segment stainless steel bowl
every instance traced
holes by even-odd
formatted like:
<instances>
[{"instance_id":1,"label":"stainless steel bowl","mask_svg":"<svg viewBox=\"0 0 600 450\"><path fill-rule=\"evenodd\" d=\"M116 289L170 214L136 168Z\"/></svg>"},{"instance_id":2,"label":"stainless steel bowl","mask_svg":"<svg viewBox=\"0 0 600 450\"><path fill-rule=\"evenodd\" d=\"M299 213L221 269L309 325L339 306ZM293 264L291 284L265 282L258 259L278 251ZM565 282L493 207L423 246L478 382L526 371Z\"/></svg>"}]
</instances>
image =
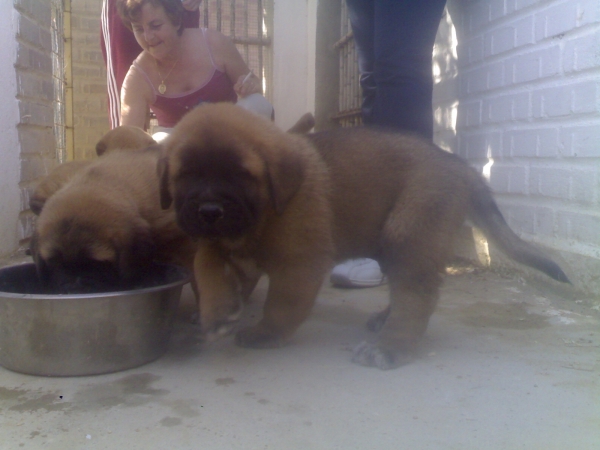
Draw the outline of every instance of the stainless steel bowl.
<instances>
[{"instance_id":1,"label":"stainless steel bowl","mask_svg":"<svg viewBox=\"0 0 600 450\"><path fill-rule=\"evenodd\" d=\"M11 370L28 374L50 376L73 376L102 374L133 368L155 360L166 352L171 331L173 319L178 305L183 285L189 281L189 274L182 268L166 264L159 269L164 276L164 284L128 291L93 294L44 295L37 277L34 264L21 264L0 269L0 365Z\"/></svg>"}]
</instances>

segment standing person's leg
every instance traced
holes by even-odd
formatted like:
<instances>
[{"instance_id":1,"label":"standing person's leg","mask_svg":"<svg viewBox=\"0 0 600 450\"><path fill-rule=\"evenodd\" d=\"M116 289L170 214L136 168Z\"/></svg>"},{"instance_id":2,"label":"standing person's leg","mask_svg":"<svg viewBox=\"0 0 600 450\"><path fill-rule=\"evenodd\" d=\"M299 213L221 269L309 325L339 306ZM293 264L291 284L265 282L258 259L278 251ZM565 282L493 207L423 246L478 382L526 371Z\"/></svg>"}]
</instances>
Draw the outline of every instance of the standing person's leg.
<instances>
[{"instance_id":1,"label":"standing person's leg","mask_svg":"<svg viewBox=\"0 0 600 450\"><path fill-rule=\"evenodd\" d=\"M432 100L433 85L432 70L432 50L446 0L374 0L374 78L377 91L369 123L415 132L429 139L433 138L433 123Z\"/></svg>"},{"instance_id":2,"label":"standing person's leg","mask_svg":"<svg viewBox=\"0 0 600 450\"><path fill-rule=\"evenodd\" d=\"M384 126L417 133L429 139L433 138L432 94L433 90L432 67L432 51L437 31L446 0L346 0L359 60L359 67L363 101L361 110L364 123ZM386 281L377 262L370 259L353 259L337 265L332 272L331 280L334 285L348 287L363 287L376 286Z\"/></svg>"},{"instance_id":3,"label":"standing person's leg","mask_svg":"<svg viewBox=\"0 0 600 450\"><path fill-rule=\"evenodd\" d=\"M374 23L375 4L374 0L346 0L351 25L353 33L355 46L358 54L358 61L362 94L361 114L364 123L372 123L371 118L376 101L377 89L374 68L375 70L374 36L375 32ZM377 261L365 258L348 260L334 267L330 280L335 286L346 287L371 287L381 285L385 280Z\"/></svg>"},{"instance_id":4,"label":"standing person's leg","mask_svg":"<svg viewBox=\"0 0 600 450\"><path fill-rule=\"evenodd\" d=\"M361 114L364 122L369 123L376 96L376 87L374 70L375 66L374 41L374 20L375 6L373 0L346 0L350 22L351 23L355 46L357 51L362 97Z\"/></svg>"}]
</instances>

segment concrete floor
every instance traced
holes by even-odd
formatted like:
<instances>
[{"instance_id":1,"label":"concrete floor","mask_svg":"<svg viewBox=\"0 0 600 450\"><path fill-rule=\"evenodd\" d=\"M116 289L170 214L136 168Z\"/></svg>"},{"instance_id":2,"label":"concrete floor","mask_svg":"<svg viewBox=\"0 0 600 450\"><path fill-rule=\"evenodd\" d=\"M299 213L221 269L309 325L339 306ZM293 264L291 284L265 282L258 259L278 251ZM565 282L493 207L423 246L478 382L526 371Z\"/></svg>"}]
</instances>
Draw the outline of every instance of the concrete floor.
<instances>
[{"instance_id":1,"label":"concrete floor","mask_svg":"<svg viewBox=\"0 0 600 450\"><path fill-rule=\"evenodd\" d=\"M197 327L187 322L191 306L191 291L186 288L169 352L157 361L130 371L93 377L47 378L22 375L0 368L0 449L228 449L512 449L600 449L600 317L598 301L573 298L565 300L556 288L541 288L514 276L469 268L447 276L439 308L433 316L419 360L396 370L386 372L352 365L350 349L367 335L363 325L369 314L385 305L386 287L346 291L325 286L312 316L286 348L274 350L248 350L235 347L230 337L211 344L200 344ZM265 282L254 295L257 304L265 295ZM247 311L252 321L259 311L255 305Z\"/></svg>"}]
</instances>

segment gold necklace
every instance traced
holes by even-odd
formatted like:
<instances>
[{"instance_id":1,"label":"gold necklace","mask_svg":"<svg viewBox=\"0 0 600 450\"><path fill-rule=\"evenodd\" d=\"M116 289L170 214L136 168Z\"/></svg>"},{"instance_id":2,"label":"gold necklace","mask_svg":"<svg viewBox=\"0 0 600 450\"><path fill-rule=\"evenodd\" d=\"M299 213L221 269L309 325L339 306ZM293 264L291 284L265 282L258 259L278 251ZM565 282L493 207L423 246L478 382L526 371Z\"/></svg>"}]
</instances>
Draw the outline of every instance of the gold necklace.
<instances>
[{"instance_id":1,"label":"gold necklace","mask_svg":"<svg viewBox=\"0 0 600 450\"><path fill-rule=\"evenodd\" d=\"M179 60L179 58L178 58L170 70L164 78L162 76L159 70L158 63L158 62L155 58L155 61L157 72L161 81L161 82L158 87L158 91L161 95L165 93L166 92L166 88L165 81L173 70L175 66L176 66Z\"/></svg>"}]
</instances>

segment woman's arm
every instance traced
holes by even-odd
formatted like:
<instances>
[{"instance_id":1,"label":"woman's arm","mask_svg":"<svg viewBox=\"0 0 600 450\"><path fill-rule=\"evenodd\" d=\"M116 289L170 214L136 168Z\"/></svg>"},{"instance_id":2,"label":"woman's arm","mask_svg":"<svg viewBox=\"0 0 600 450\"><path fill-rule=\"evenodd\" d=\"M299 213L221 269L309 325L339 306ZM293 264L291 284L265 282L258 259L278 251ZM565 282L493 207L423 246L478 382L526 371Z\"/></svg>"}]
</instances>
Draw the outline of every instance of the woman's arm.
<instances>
[{"instance_id":1,"label":"woman's arm","mask_svg":"<svg viewBox=\"0 0 600 450\"><path fill-rule=\"evenodd\" d=\"M254 93L262 93L262 87L260 79L253 74L246 79L246 77L250 71L231 39L219 32L214 30L208 30L207 34L216 64L223 69L231 81L234 85L234 89L240 97L245 97Z\"/></svg>"},{"instance_id":2,"label":"woman's arm","mask_svg":"<svg viewBox=\"0 0 600 450\"><path fill-rule=\"evenodd\" d=\"M131 66L124 80L121 92L121 125L127 125L136 126L146 130L149 105L151 104L153 93L147 81L134 66Z\"/></svg>"}]
</instances>

